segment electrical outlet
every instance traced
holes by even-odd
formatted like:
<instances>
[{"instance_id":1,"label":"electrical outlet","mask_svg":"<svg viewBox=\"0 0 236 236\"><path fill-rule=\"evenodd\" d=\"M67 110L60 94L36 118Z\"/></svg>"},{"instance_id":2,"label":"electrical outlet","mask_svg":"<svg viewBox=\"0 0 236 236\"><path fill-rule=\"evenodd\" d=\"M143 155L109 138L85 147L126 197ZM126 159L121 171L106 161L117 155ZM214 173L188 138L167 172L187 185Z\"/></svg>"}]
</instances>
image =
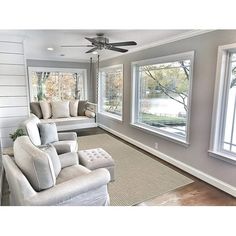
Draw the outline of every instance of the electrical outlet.
<instances>
[{"instance_id":1,"label":"electrical outlet","mask_svg":"<svg viewBox=\"0 0 236 236\"><path fill-rule=\"evenodd\" d=\"M154 145L156 150L157 148L158 150L158 143L156 141Z\"/></svg>"}]
</instances>

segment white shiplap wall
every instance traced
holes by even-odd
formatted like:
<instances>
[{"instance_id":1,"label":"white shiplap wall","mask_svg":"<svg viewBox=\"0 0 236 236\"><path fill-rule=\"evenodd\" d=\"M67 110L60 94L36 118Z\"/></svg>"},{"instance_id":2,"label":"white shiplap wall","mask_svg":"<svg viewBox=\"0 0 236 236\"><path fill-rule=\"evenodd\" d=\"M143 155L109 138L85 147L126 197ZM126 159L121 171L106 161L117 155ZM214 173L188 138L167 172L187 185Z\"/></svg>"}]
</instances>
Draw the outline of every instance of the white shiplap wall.
<instances>
[{"instance_id":1,"label":"white shiplap wall","mask_svg":"<svg viewBox=\"0 0 236 236\"><path fill-rule=\"evenodd\" d=\"M26 69L24 55L24 47L22 39L15 39L4 37L4 39L0 38L0 136L2 143L2 147L7 147L12 145L12 141L9 137L9 134L15 131L15 130L23 120L27 117L29 113L28 102L28 88L26 76Z\"/></svg>"}]
</instances>

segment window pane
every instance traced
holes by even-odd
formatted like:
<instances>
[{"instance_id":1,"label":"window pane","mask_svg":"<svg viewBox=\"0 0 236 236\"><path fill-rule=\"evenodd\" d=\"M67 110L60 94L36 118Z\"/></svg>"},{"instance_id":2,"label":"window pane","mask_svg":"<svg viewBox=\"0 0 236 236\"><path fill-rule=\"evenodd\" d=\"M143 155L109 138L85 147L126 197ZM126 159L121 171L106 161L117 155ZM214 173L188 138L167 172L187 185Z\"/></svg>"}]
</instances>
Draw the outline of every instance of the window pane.
<instances>
[{"instance_id":1,"label":"window pane","mask_svg":"<svg viewBox=\"0 0 236 236\"><path fill-rule=\"evenodd\" d=\"M32 93L33 101L38 101L45 100L49 101L66 100L71 100L76 98L81 99L85 99L85 78L83 72L79 73L61 72L32 72Z\"/></svg>"},{"instance_id":2,"label":"window pane","mask_svg":"<svg viewBox=\"0 0 236 236\"><path fill-rule=\"evenodd\" d=\"M190 60L184 60L182 61L177 61L168 63L160 64L147 65L139 67L139 90L138 113L138 118L137 122L155 128L166 131L170 133L184 137L186 137L186 129L188 105L190 66Z\"/></svg>"},{"instance_id":3,"label":"window pane","mask_svg":"<svg viewBox=\"0 0 236 236\"><path fill-rule=\"evenodd\" d=\"M115 116L122 117L123 95L123 67L121 66L114 66L116 67L105 68L101 68L100 71L100 86L99 90L100 94L99 99L100 104L99 105L99 111L103 113L108 113Z\"/></svg>"},{"instance_id":4,"label":"window pane","mask_svg":"<svg viewBox=\"0 0 236 236\"><path fill-rule=\"evenodd\" d=\"M226 113L225 123L224 134L224 140L222 141L229 143L230 148L229 149L225 149L225 146L223 146L223 149L236 153L236 150L234 146L232 146L236 144L236 106L235 108L236 102L236 63L232 59L229 66L229 70L228 89L229 87L228 94L226 104L227 104ZM235 57L235 54L231 54L231 59Z\"/></svg>"}]
</instances>

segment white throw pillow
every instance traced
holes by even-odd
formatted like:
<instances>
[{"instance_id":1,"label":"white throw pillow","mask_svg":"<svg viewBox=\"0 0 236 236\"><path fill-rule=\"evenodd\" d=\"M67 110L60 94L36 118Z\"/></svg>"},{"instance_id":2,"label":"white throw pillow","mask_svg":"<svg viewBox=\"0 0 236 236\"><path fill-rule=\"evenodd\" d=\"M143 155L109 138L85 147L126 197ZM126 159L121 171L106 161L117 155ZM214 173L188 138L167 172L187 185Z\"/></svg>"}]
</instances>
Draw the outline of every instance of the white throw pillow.
<instances>
[{"instance_id":1,"label":"white throw pillow","mask_svg":"<svg viewBox=\"0 0 236 236\"><path fill-rule=\"evenodd\" d=\"M69 102L70 101L58 101L56 102L51 102L52 110L52 114L53 118L65 118L70 117Z\"/></svg>"},{"instance_id":2,"label":"white throw pillow","mask_svg":"<svg viewBox=\"0 0 236 236\"><path fill-rule=\"evenodd\" d=\"M52 111L51 104L46 101L41 101L40 103L41 111L42 109L43 119L47 119L51 118L52 114Z\"/></svg>"},{"instance_id":3,"label":"white throw pillow","mask_svg":"<svg viewBox=\"0 0 236 236\"><path fill-rule=\"evenodd\" d=\"M79 100L72 100L74 101L70 101L69 105L70 113L71 116L74 117L78 116L78 108Z\"/></svg>"}]
</instances>

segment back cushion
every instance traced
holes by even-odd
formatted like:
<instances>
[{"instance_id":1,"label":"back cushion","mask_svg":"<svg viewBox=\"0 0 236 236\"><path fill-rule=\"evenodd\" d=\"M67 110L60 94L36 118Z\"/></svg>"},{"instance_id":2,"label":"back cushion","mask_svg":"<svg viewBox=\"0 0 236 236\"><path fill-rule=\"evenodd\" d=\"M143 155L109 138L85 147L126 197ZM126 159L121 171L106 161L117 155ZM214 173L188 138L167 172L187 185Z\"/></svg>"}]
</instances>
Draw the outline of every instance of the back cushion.
<instances>
[{"instance_id":1,"label":"back cushion","mask_svg":"<svg viewBox=\"0 0 236 236\"><path fill-rule=\"evenodd\" d=\"M54 146L50 144L47 145L38 147L41 149L39 150L41 150L49 155L50 159L51 159L54 170L55 176L56 177L58 176L61 170L61 164L60 159L58 155Z\"/></svg>"},{"instance_id":2,"label":"back cushion","mask_svg":"<svg viewBox=\"0 0 236 236\"><path fill-rule=\"evenodd\" d=\"M70 112L70 116L74 117L78 116L78 106L79 100L72 100L71 102L70 100L69 106Z\"/></svg>"},{"instance_id":3,"label":"back cushion","mask_svg":"<svg viewBox=\"0 0 236 236\"><path fill-rule=\"evenodd\" d=\"M16 163L28 180L32 186L36 190L34 191L39 191L47 189L54 186L56 182L56 178L52 162L48 154L44 152L32 144L27 136L18 137L14 143L14 154Z\"/></svg>"},{"instance_id":4,"label":"back cushion","mask_svg":"<svg viewBox=\"0 0 236 236\"><path fill-rule=\"evenodd\" d=\"M30 108L31 112L35 115L40 119L44 118L43 117L42 111L40 106L39 102L31 102L30 104Z\"/></svg>"},{"instance_id":5,"label":"back cushion","mask_svg":"<svg viewBox=\"0 0 236 236\"><path fill-rule=\"evenodd\" d=\"M85 115L85 111L87 107L87 100L81 100L79 101L78 110L78 115L80 116L84 116Z\"/></svg>"},{"instance_id":6,"label":"back cushion","mask_svg":"<svg viewBox=\"0 0 236 236\"><path fill-rule=\"evenodd\" d=\"M22 123L22 124L26 131L32 143L37 146L40 145L41 145L41 141L38 127L38 123L40 123L40 121L36 116L32 115L32 116Z\"/></svg>"},{"instance_id":7,"label":"back cushion","mask_svg":"<svg viewBox=\"0 0 236 236\"><path fill-rule=\"evenodd\" d=\"M44 123L39 123L38 126L41 139L41 144L43 145L58 141L58 137L57 128L55 123L48 123L42 124Z\"/></svg>"},{"instance_id":8,"label":"back cushion","mask_svg":"<svg viewBox=\"0 0 236 236\"><path fill-rule=\"evenodd\" d=\"M52 114L52 111L51 104L45 101L40 101L42 102L39 102L42 112L43 115L43 119L47 119L51 118Z\"/></svg>"},{"instance_id":9,"label":"back cushion","mask_svg":"<svg viewBox=\"0 0 236 236\"><path fill-rule=\"evenodd\" d=\"M69 102L70 101L58 101L56 102L51 102L52 108L52 114L53 118L65 118L70 117Z\"/></svg>"}]
</instances>

